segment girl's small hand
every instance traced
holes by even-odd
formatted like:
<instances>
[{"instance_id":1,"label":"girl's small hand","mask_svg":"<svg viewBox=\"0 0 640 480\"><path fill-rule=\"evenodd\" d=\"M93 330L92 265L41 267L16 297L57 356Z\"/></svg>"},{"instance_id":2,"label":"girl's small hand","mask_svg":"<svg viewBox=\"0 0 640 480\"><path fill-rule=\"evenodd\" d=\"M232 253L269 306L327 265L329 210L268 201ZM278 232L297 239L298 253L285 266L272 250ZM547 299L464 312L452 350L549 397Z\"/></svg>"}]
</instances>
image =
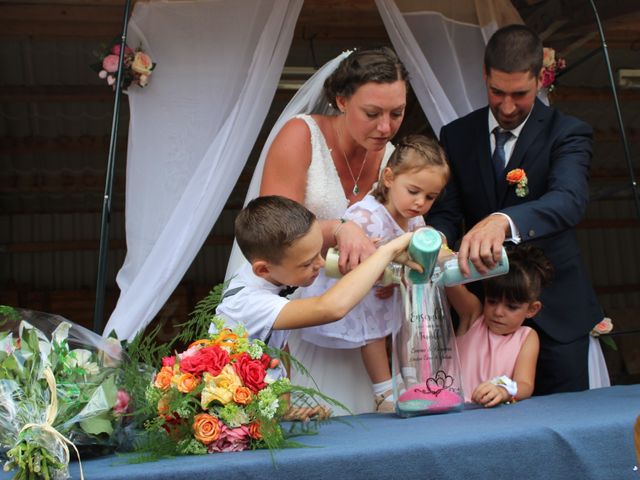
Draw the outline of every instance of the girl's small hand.
<instances>
[{"instance_id":1,"label":"girl's small hand","mask_svg":"<svg viewBox=\"0 0 640 480\"><path fill-rule=\"evenodd\" d=\"M510 396L506 389L500 386L495 385L489 382L483 382L475 389L471 397L472 401L488 408L493 407L510 399Z\"/></svg>"},{"instance_id":2,"label":"girl's small hand","mask_svg":"<svg viewBox=\"0 0 640 480\"><path fill-rule=\"evenodd\" d=\"M346 274L367 258L374 253L376 249L374 244L357 224L351 221L348 221L341 226L336 236L337 247L340 253L339 262L339 269L342 274Z\"/></svg>"},{"instance_id":3,"label":"girl's small hand","mask_svg":"<svg viewBox=\"0 0 640 480\"><path fill-rule=\"evenodd\" d=\"M380 299L385 299L390 298L393 294L395 286L393 283L389 285L376 288L375 292L375 296Z\"/></svg>"}]
</instances>

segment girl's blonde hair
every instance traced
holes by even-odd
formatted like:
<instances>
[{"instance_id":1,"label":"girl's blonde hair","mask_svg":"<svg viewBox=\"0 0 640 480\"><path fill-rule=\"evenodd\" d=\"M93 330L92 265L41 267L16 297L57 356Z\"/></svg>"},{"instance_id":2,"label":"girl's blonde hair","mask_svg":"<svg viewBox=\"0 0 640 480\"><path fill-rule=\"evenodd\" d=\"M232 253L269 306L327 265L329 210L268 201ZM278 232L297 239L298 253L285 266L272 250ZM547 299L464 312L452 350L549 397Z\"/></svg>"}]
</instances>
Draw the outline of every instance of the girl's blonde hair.
<instances>
[{"instance_id":1,"label":"girl's blonde hair","mask_svg":"<svg viewBox=\"0 0 640 480\"><path fill-rule=\"evenodd\" d=\"M450 173L449 165L444 151L435 139L427 137L423 135L414 134L407 136L400 140L388 161L386 168L390 169L394 176L409 172L431 167L441 167L444 178L448 181ZM371 194L381 203L385 203L387 200L388 189L384 184L384 168L377 183L377 185Z\"/></svg>"}]
</instances>

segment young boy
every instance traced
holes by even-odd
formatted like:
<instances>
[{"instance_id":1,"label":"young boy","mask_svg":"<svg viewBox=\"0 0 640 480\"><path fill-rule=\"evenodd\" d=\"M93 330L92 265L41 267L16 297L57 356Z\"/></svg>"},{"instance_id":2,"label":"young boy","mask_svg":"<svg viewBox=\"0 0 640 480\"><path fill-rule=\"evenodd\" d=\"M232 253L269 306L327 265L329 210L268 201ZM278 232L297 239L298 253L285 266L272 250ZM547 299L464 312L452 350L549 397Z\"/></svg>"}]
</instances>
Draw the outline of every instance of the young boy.
<instances>
[{"instance_id":1,"label":"young boy","mask_svg":"<svg viewBox=\"0 0 640 480\"><path fill-rule=\"evenodd\" d=\"M288 300L285 295L291 291L288 287L308 286L313 283L324 263L321 251L323 243L322 232L314 214L297 202L280 196L265 196L254 199L241 211L235 222L235 233L239 247L250 263L242 266L231 280L216 311L230 325L243 323L251 338L259 338L272 347L284 348L288 334L288 330L330 323L341 319L366 295L391 261L398 261L420 270L420 265L410 261L406 250L412 234L405 234L383 245L370 257L338 281L335 285L320 296L301 299Z\"/></svg>"}]
</instances>

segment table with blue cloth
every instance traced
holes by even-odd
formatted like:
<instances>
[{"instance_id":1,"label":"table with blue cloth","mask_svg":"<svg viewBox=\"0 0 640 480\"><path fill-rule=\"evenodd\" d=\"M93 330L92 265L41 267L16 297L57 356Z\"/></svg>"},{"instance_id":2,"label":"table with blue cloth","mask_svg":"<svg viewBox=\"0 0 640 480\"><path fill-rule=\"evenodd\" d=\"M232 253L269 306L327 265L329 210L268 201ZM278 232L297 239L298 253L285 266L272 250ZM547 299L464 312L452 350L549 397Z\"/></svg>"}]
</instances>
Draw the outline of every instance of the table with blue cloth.
<instances>
[{"instance_id":1,"label":"table with blue cloth","mask_svg":"<svg viewBox=\"0 0 640 480\"><path fill-rule=\"evenodd\" d=\"M264 450L179 457L146 463L126 464L127 456L109 456L83 461L84 477L89 480L183 479L194 480L205 479L238 480L283 478L288 479L495 479L640 479L634 445L633 425L640 412L640 384L538 397L490 409L479 408L444 414L403 419L391 414L367 414L333 420L321 427L317 435L296 438L309 447L284 449L272 453ZM73 479L79 478L78 462L72 462L70 470ZM0 480L11 478L10 473L0 473Z\"/></svg>"}]
</instances>

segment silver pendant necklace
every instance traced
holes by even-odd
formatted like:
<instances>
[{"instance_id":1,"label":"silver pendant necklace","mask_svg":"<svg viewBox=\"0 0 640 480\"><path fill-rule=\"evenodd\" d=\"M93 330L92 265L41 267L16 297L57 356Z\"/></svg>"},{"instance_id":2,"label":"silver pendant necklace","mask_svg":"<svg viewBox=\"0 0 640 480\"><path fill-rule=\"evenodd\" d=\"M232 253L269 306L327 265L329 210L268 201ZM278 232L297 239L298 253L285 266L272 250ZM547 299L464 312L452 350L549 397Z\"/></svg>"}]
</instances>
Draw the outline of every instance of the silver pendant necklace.
<instances>
[{"instance_id":1,"label":"silver pendant necklace","mask_svg":"<svg viewBox=\"0 0 640 480\"><path fill-rule=\"evenodd\" d=\"M357 179L353 174L348 158L344 150L341 145L341 137L340 130L334 125L338 138L338 144L345 160L348 170L353 181L354 185L352 192L354 196L358 195L359 191L358 183L361 177L363 170L365 164L367 160L368 150L365 151L365 154Z\"/></svg>"}]
</instances>

